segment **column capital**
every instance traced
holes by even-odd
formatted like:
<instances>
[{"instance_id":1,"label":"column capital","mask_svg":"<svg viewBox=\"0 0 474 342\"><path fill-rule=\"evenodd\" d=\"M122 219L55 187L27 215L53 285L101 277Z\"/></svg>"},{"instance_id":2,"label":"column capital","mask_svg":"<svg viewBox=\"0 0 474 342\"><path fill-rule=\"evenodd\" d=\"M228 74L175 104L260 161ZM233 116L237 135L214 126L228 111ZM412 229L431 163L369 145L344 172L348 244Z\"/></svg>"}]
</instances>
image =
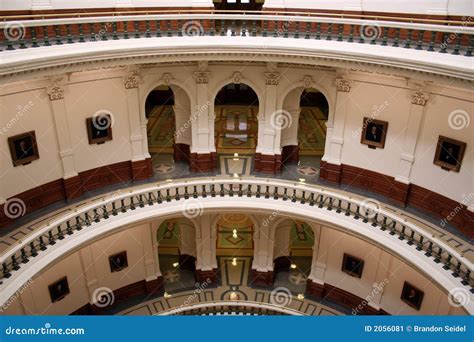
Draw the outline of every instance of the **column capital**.
<instances>
[{"instance_id":1,"label":"column capital","mask_svg":"<svg viewBox=\"0 0 474 342\"><path fill-rule=\"evenodd\" d=\"M134 73L135 74L131 74L124 77L123 80L125 88L128 89L138 88L138 86L140 81L140 77L138 74Z\"/></svg>"},{"instance_id":2,"label":"column capital","mask_svg":"<svg viewBox=\"0 0 474 342\"><path fill-rule=\"evenodd\" d=\"M195 72L194 73L194 77L197 84L206 84L209 82L209 78L211 74L209 71L197 71Z\"/></svg>"},{"instance_id":3,"label":"column capital","mask_svg":"<svg viewBox=\"0 0 474 342\"><path fill-rule=\"evenodd\" d=\"M424 106L425 106L428 100L428 93L421 91L417 91L412 94L412 99L411 103L415 105Z\"/></svg>"},{"instance_id":4,"label":"column capital","mask_svg":"<svg viewBox=\"0 0 474 342\"><path fill-rule=\"evenodd\" d=\"M66 76L57 76L59 77L54 77L50 79L50 84L46 87L46 91L51 101L60 100L60 99L64 99L64 90L63 86L64 86L66 80Z\"/></svg>"},{"instance_id":5,"label":"column capital","mask_svg":"<svg viewBox=\"0 0 474 342\"><path fill-rule=\"evenodd\" d=\"M352 80L347 79L343 78L336 78L336 85L337 91L342 92L350 92L352 85Z\"/></svg>"},{"instance_id":6,"label":"column capital","mask_svg":"<svg viewBox=\"0 0 474 342\"><path fill-rule=\"evenodd\" d=\"M281 75L279 72L271 71L264 73L265 77L266 85L278 85L279 80L281 76Z\"/></svg>"}]
</instances>

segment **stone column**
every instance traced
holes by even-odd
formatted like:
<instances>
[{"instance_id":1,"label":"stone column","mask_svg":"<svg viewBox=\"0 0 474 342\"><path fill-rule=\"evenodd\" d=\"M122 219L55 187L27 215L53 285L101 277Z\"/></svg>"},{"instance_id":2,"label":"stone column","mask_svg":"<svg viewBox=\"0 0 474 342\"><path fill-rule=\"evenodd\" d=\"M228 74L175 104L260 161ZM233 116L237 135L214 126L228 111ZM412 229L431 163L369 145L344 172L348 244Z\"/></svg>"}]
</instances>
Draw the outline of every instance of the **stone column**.
<instances>
[{"instance_id":1,"label":"stone column","mask_svg":"<svg viewBox=\"0 0 474 342\"><path fill-rule=\"evenodd\" d=\"M51 106L51 110L53 114L54 123L59 146L59 150L63 171L63 179L67 199L77 198L83 194L80 178L75 168L74 161L73 152L69 130L66 107L64 99L64 77L53 79L51 85L46 88L46 91L49 97Z\"/></svg>"},{"instance_id":2,"label":"stone column","mask_svg":"<svg viewBox=\"0 0 474 342\"><path fill-rule=\"evenodd\" d=\"M216 266L215 254L213 252L213 243L215 246L215 239L212 238L211 227L211 219L210 215L203 215L196 219L199 220L199 229L196 238L196 277L199 282L205 282L208 278L212 284L216 282L216 275L217 271Z\"/></svg>"},{"instance_id":3,"label":"stone column","mask_svg":"<svg viewBox=\"0 0 474 342\"><path fill-rule=\"evenodd\" d=\"M329 147L327 148L328 152L327 156L325 155L325 161L321 163L321 178L334 183L340 183L341 167L341 157L344 138L344 132L346 116L349 110L349 104L350 92L352 85L352 81L341 77L336 78L336 87L337 91L336 100L336 104L333 127L330 133Z\"/></svg>"},{"instance_id":4,"label":"stone column","mask_svg":"<svg viewBox=\"0 0 474 342\"><path fill-rule=\"evenodd\" d=\"M409 118L406 127L405 135L402 147L402 152L400 156L400 160L396 177L390 196L392 200L401 205L405 205L409 189L411 172L414 160L415 160L415 151L419 134L423 119L424 111L428 98L428 94L419 89L412 94Z\"/></svg>"},{"instance_id":5,"label":"stone column","mask_svg":"<svg viewBox=\"0 0 474 342\"><path fill-rule=\"evenodd\" d=\"M209 98L208 83L211 73L207 69L207 62L198 62L198 70L194 74L196 85L197 95L195 112L193 113L194 117L192 121L193 129L193 140L191 148L191 171L196 172L209 172L215 169L217 165L217 161L215 152L210 151L215 148L210 146L210 135L215 133L210 131L209 120L210 115L209 114L210 103Z\"/></svg>"},{"instance_id":6,"label":"stone column","mask_svg":"<svg viewBox=\"0 0 474 342\"><path fill-rule=\"evenodd\" d=\"M258 143L256 151L254 165L255 171L272 174L281 170L281 131L290 119L284 111L277 109L277 88L279 80L281 76L276 70L276 65L272 63L267 63L267 70L264 74L266 85L264 95L264 113L260 113L263 118L259 118L259 128L258 126L259 136Z\"/></svg>"},{"instance_id":7,"label":"stone column","mask_svg":"<svg viewBox=\"0 0 474 342\"><path fill-rule=\"evenodd\" d=\"M100 285L95 268L95 261L92 250L92 245L88 245L79 251L79 255L81 262L82 268L82 272L85 279L88 292L89 304L91 304L93 311L94 309L94 291L99 288Z\"/></svg>"},{"instance_id":8,"label":"stone column","mask_svg":"<svg viewBox=\"0 0 474 342\"><path fill-rule=\"evenodd\" d=\"M144 259L145 271L146 290L147 294L159 294L163 293L163 279L160 268L157 241L156 237L153 233L154 231L152 223L143 226L142 231L142 243Z\"/></svg>"},{"instance_id":9,"label":"stone column","mask_svg":"<svg viewBox=\"0 0 474 342\"><path fill-rule=\"evenodd\" d=\"M251 274L251 283L256 286L270 286L273 282L273 265L268 269L269 245L269 239L270 229L269 225L265 225L261 224L259 227L255 227L254 238L254 257L252 265Z\"/></svg>"},{"instance_id":10,"label":"stone column","mask_svg":"<svg viewBox=\"0 0 474 342\"><path fill-rule=\"evenodd\" d=\"M124 85L126 90L127 108L130 131L130 138L132 150L131 167L132 165L132 176L133 180L138 180L150 178L152 175L152 167L150 158L146 159L143 152L143 143L142 126L140 120L140 111L138 87L139 83L139 75L137 70L131 72L123 78Z\"/></svg>"},{"instance_id":11,"label":"stone column","mask_svg":"<svg viewBox=\"0 0 474 342\"><path fill-rule=\"evenodd\" d=\"M298 123L301 110L300 108L287 109L287 111L291 118L291 124L284 130L282 130L281 135L282 155L281 159L283 164L290 163L298 163L299 159L299 153L298 130Z\"/></svg>"},{"instance_id":12,"label":"stone column","mask_svg":"<svg viewBox=\"0 0 474 342\"><path fill-rule=\"evenodd\" d=\"M327 268L328 246L330 245L329 241L325 241L324 230L321 225L317 225L312 228L315 234L315 241L313 247L313 253L312 258L311 271L307 281L307 287L306 291L313 296L321 298L324 296L324 292L325 274Z\"/></svg>"}]
</instances>

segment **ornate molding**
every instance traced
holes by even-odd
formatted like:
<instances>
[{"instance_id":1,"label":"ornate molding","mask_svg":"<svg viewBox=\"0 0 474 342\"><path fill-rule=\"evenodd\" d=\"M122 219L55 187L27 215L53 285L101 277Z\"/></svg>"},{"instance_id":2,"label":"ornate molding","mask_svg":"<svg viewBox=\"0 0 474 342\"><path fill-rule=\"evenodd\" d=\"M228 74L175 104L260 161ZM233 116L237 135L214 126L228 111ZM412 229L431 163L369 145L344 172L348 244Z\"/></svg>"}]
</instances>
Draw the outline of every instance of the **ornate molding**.
<instances>
[{"instance_id":1,"label":"ornate molding","mask_svg":"<svg viewBox=\"0 0 474 342\"><path fill-rule=\"evenodd\" d=\"M233 76L232 77L233 83L238 84L240 84L243 78L241 73L239 72L234 72Z\"/></svg>"},{"instance_id":2,"label":"ornate molding","mask_svg":"<svg viewBox=\"0 0 474 342\"><path fill-rule=\"evenodd\" d=\"M311 76L307 75L305 75L303 79L303 84L305 89L311 88L312 84L314 83Z\"/></svg>"},{"instance_id":3,"label":"ornate molding","mask_svg":"<svg viewBox=\"0 0 474 342\"><path fill-rule=\"evenodd\" d=\"M161 78L163 81L165 85L170 85L171 81L173 78L172 74L170 73L163 73L162 78Z\"/></svg>"},{"instance_id":4,"label":"ornate molding","mask_svg":"<svg viewBox=\"0 0 474 342\"><path fill-rule=\"evenodd\" d=\"M427 93L422 91L416 91L412 96L412 104L421 106L425 106L429 98Z\"/></svg>"},{"instance_id":5,"label":"ornate molding","mask_svg":"<svg viewBox=\"0 0 474 342\"><path fill-rule=\"evenodd\" d=\"M347 79L341 78L337 78L336 81L336 85L337 91L344 92L350 92L352 85L352 81Z\"/></svg>"},{"instance_id":6,"label":"ornate molding","mask_svg":"<svg viewBox=\"0 0 474 342\"><path fill-rule=\"evenodd\" d=\"M281 76L281 74L277 72L266 72L264 73L265 77L266 85L278 85L279 80Z\"/></svg>"},{"instance_id":7,"label":"ornate molding","mask_svg":"<svg viewBox=\"0 0 474 342\"><path fill-rule=\"evenodd\" d=\"M140 78L138 74L133 74L123 78L125 88L128 89L138 88Z\"/></svg>"},{"instance_id":8,"label":"ornate molding","mask_svg":"<svg viewBox=\"0 0 474 342\"><path fill-rule=\"evenodd\" d=\"M196 81L197 84L207 84L211 73L207 71L198 71L194 72L194 77Z\"/></svg>"},{"instance_id":9,"label":"ornate molding","mask_svg":"<svg viewBox=\"0 0 474 342\"><path fill-rule=\"evenodd\" d=\"M58 84L53 84L53 85L47 88L47 93L51 101L60 100L60 99L64 99L64 89Z\"/></svg>"}]
</instances>

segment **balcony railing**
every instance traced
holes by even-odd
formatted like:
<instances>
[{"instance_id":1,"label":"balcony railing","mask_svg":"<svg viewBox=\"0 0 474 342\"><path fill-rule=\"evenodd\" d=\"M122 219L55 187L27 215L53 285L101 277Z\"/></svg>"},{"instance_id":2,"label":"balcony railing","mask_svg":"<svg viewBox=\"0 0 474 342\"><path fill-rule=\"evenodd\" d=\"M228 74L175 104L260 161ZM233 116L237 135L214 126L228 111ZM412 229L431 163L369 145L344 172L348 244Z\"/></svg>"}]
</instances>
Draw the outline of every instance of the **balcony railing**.
<instances>
[{"instance_id":1,"label":"balcony railing","mask_svg":"<svg viewBox=\"0 0 474 342\"><path fill-rule=\"evenodd\" d=\"M8 250L0 257L1 271L0 281L4 281L26 264L55 244L59 244L75 233L106 220L113 216L126 215L130 212L146 207L154 207L159 208L162 204L193 199L216 198L226 199L231 198L263 199L274 202L291 202L296 206L303 206L307 208L315 208L314 213L315 218L322 209L352 218L373 229L378 229L400 243L406 244L418 252L421 257L426 257L439 266L440 271L445 272L473 290L474 281L471 276L473 264L450 246L419 227L394 213L382 208L373 208L363 200L357 199L314 186L270 179L246 178L199 178L182 181L168 182L126 192L122 190L88 204L79 204L73 210L54 218L35 229L33 233L21 240L19 244Z\"/></svg>"},{"instance_id":2,"label":"balcony railing","mask_svg":"<svg viewBox=\"0 0 474 342\"><path fill-rule=\"evenodd\" d=\"M474 43L474 30L471 17L462 22L450 22L441 24L435 21L416 22L392 21L384 19L356 19L346 16L335 17L320 15L316 16L299 14L291 15L270 15L263 12L256 14L189 13L120 15L45 19L30 18L26 20L8 21L9 17L3 17L6 21L0 22L0 49L5 51L82 43L129 39L144 39L156 37L211 36L253 37L320 40L385 46L428 51L471 57Z\"/></svg>"}]
</instances>

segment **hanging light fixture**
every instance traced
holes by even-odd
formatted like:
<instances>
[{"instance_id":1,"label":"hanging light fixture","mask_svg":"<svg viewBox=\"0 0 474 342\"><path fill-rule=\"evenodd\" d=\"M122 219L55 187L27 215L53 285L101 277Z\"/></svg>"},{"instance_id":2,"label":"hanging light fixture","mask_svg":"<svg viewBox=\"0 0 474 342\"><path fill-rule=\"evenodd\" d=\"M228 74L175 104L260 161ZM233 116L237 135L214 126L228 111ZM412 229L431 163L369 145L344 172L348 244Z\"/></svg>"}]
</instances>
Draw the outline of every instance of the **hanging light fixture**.
<instances>
[{"instance_id":1,"label":"hanging light fixture","mask_svg":"<svg viewBox=\"0 0 474 342\"><path fill-rule=\"evenodd\" d=\"M232 236L235 240L236 239L238 238L237 229L234 228L232 232Z\"/></svg>"},{"instance_id":2,"label":"hanging light fixture","mask_svg":"<svg viewBox=\"0 0 474 342\"><path fill-rule=\"evenodd\" d=\"M238 153L234 153L233 161L234 159L234 161L238 161L239 159L239 154Z\"/></svg>"},{"instance_id":3,"label":"hanging light fixture","mask_svg":"<svg viewBox=\"0 0 474 342\"><path fill-rule=\"evenodd\" d=\"M232 264L233 266L237 266L237 259L234 257L232 260Z\"/></svg>"}]
</instances>

